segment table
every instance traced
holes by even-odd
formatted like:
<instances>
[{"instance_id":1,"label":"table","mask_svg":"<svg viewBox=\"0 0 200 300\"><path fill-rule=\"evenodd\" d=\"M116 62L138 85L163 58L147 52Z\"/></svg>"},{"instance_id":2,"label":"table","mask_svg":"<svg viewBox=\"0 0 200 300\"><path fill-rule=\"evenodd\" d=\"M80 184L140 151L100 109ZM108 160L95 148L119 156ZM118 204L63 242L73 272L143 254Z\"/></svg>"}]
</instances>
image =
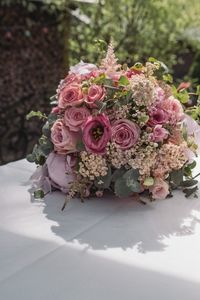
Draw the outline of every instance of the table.
<instances>
[{"instance_id":1,"label":"table","mask_svg":"<svg viewBox=\"0 0 200 300\"><path fill-rule=\"evenodd\" d=\"M68 204L64 212L60 211L64 200L63 195L58 192L48 195L44 201L32 199L30 192L31 185L28 179L36 167L32 164L22 160L0 167L0 292L0 299L5 300L101 300L152 300L200 300L200 199L187 199L178 190L173 198L144 205L130 199L118 199L111 197L100 199L91 199L82 203L76 198Z\"/></svg>"}]
</instances>

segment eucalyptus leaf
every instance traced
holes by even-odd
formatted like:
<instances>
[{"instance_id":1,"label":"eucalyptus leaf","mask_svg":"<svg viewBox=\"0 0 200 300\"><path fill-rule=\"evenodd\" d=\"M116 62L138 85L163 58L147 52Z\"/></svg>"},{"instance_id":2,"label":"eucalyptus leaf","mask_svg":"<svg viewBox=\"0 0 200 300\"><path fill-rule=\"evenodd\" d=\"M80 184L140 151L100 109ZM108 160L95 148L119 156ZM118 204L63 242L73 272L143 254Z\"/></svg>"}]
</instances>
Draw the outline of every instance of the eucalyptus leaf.
<instances>
[{"instance_id":1,"label":"eucalyptus leaf","mask_svg":"<svg viewBox=\"0 0 200 300\"><path fill-rule=\"evenodd\" d=\"M126 183L126 179L122 177L123 178L118 178L115 183L114 185L114 189L115 193L118 197L127 197L131 195L133 193L131 189L130 190L130 186L129 188Z\"/></svg>"},{"instance_id":2,"label":"eucalyptus leaf","mask_svg":"<svg viewBox=\"0 0 200 300\"><path fill-rule=\"evenodd\" d=\"M39 189L35 191L34 194L34 198L36 199L40 199L44 198L45 195L43 190Z\"/></svg>"}]
</instances>

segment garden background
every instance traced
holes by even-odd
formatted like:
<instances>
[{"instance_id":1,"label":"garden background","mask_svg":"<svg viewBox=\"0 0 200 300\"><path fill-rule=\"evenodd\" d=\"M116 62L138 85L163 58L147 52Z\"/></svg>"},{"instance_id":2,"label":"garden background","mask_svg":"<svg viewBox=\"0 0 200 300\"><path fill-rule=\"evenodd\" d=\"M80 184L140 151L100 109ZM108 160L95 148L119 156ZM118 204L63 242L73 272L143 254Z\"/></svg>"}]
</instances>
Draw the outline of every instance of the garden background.
<instances>
[{"instance_id":1,"label":"garden background","mask_svg":"<svg viewBox=\"0 0 200 300\"><path fill-rule=\"evenodd\" d=\"M78 0L74 1L64 0L1 0L0 7L0 165L24 157L31 151L33 146L40 134L40 127L37 120L26 121L26 114L31 110L40 110L46 113L50 112L49 97L54 94L60 79L65 76L70 65L76 64L81 60L94 63L98 60L101 46L98 40L104 40L107 44L112 36L114 40L116 52L121 62L126 61L131 65L138 61L142 62L151 56L163 61L169 68L174 77L174 81L178 85L182 80L192 82L194 86L200 84L200 0Z\"/></svg>"}]
</instances>

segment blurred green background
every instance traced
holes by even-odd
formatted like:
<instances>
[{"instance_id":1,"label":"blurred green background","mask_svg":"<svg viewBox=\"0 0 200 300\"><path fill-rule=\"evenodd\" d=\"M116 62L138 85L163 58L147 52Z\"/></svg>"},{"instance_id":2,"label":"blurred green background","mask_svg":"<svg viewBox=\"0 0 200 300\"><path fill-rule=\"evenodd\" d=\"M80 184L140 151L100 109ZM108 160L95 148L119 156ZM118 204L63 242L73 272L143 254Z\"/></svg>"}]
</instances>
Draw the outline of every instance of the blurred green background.
<instances>
[{"instance_id":1,"label":"blurred green background","mask_svg":"<svg viewBox=\"0 0 200 300\"><path fill-rule=\"evenodd\" d=\"M64 0L1 0L0 7L0 136L0 164L25 157L36 141L40 133L40 127L38 121L26 121L25 116L30 110L39 110L48 113L50 109L49 102L49 97L54 94L60 79L65 76L70 65L76 64L81 60L96 63L99 57L99 50L94 40L103 39L108 43L112 36L115 42L116 53L122 63L127 62L131 65L138 61L142 62L149 57L153 56L162 61L169 67L177 84L181 81L190 81L195 85L200 84L200 0L78 0L74 1Z\"/></svg>"}]
</instances>

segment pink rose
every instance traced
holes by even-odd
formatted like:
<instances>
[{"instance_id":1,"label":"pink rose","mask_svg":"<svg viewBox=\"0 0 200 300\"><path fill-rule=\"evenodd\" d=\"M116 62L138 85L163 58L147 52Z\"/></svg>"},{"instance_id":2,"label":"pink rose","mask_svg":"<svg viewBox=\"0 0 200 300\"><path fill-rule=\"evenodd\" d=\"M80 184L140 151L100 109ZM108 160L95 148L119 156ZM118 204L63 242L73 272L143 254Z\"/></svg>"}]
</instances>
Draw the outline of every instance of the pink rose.
<instances>
[{"instance_id":1,"label":"pink rose","mask_svg":"<svg viewBox=\"0 0 200 300\"><path fill-rule=\"evenodd\" d=\"M82 61L80 62L74 66L70 67L70 72L68 73L74 73L78 75L85 75L91 73L93 71L97 70L97 66L93 64L87 63L85 63Z\"/></svg>"},{"instance_id":2,"label":"pink rose","mask_svg":"<svg viewBox=\"0 0 200 300\"><path fill-rule=\"evenodd\" d=\"M68 106L72 106L79 105L83 102L83 94L81 88L78 84L70 84L72 85L66 86L60 91L60 92L58 100L58 104L59 108L64 109Z\"/></svg>"},{"instance_id":3,"label":"pink rose","mask_svg":"<svg viewBox=\"0 0 200 300\"><path fill-rule=\"evenodd\" d=\"M73 160L75 159L73 157L69 155L65 156L56 154L53 152L51 153L50 153L46 161L47 168L48 170L48 174L50 181L51 185L61 190L62 192L67 193L69 189L69 185L74 179L75 177L72 168L74 164Z\"/></svg>"},{"instance_id":4,"label":"pink rose","mask_svg":"<svg viewBox=\"0 0 200 300\"><path fill-rule=\"evenodd\" d=\"M85 102L91 107L95 108L96 106L95 101L99 101L103 100L103 99L105 96L105 88L101 87L103 86L97 85L93 85L89 87L88 91L87 100Z\"/></svg>"},{"instance_id":5,"label":"pink rose","mask_svg":"<svg viewBox=\"0 0 200 300\"><path fill-rule=\"evenodd\" d=\"M98 116L94 117L90 116L87 120L83 126L83 141L87 150L88 151L97 154L103 154L105 153L105 149L107 144L110 139L111 135L111 130L110 123L108 117L103 114L99 114Z\"/></svg>"},{"instance_id":6,"label":"pink rose","mask_svg":"<svg viewBox=\"0 0 200 300\"><path fill-rule=\"evenodd\" d=\"M160 178L157 178L155 181L154 185L149 189L152 194L152 197L155 199L165 199L166 197L169 193L169 187L168 183Z\"/></svg>"},{"instance_id":7,"label":"pink rose","mask_svg":"<svg viewBox=\"0 0 200 300\"><path fill-rule=\"evenodd\" d=\"M162 105L163 109L165 109L169 116L169 119L170 123L176 123L180 121L184 118L184 114L182 106L179 100L176 99L172 96L167 99L163 101Z\"/></svg>"},{"instance_id":8,"label":"pink rose","mask_svg":"<svg viewBox=\"0 0 200 300\"><path fill-rule=\"evenodd\" d=\"M153 130L153 132L151 137L154 142L160 142L167 138L169 133L166 129L161 126L163 125L156 125Z\"/></svg>"},{"instance_id":9,"label":"pink rose","mask_svg":"<svg viewBox=\"0 0 200 300\"><path fill-rule=\"evenodd\" d=\"M111 138L113 142L120 146L121 149L125 150L130 148L136 144L140 134L140 128L134 123L130 121L125 119L121 119L114 122L112 126L112 136Z\"/></svg>"},{"instance_id":10,"label":"pink rose","mask_svg":"<svg viewBox=\"0 0 200 300\"><path fill-rule=\"evenodd\" d=\"M60 112L60 110L58 106L54 107L53 107L51 111L52 114L59 114Z\"/></svg>"},{"instance_id":11,"label":"pink rose","mask_svg":"<svg viewBox=\"0 0 200 300\"><path fill-rule=\"evenodd\" d=\"M158 107L154 107L149 113L150 118L148 122L148 123L150 126L154 126L160 124L165 124L168 120L168 116L167 112L162 109L163 108Z\"/></svg>"},{"instance_id":12,"label":"pink rose","mask_svg":"<svg viewBox=\"0 0 200 300\"><path fill-rule=\"evenodd\" d=\"M160 86L156 87L155 92L156 96L156 100L159 102L162 102L165 98L165 94L164 90L160 87L158 87Z\"/></svg>"},{"instance_id":13,"label":"pink rose","mask_svg":"<svg viewBox=\"0 0 200 300\"><path fill-rule=\"evenodd\" d=\"M75 133L70 132L68 128L64 125L62 120L60 119L58 119L53 125L51 129L51 139L54 145L54 150L59 154L65 154L71 152L75 152L76 150L76 144L78 139L78 135Z\"/></svg>"},{"instance_id":14,"label":"pink rose","mask_svg":"<svg viewBox=\"0 0 200 300\"><path fill-rule=\"evenodd\" d=\"M66 109L64 116L64 122L67 127L72 131L78 132L85 121L90 114L89 110L85 107L70 107Z\"/></svg>"}]
</instances>

